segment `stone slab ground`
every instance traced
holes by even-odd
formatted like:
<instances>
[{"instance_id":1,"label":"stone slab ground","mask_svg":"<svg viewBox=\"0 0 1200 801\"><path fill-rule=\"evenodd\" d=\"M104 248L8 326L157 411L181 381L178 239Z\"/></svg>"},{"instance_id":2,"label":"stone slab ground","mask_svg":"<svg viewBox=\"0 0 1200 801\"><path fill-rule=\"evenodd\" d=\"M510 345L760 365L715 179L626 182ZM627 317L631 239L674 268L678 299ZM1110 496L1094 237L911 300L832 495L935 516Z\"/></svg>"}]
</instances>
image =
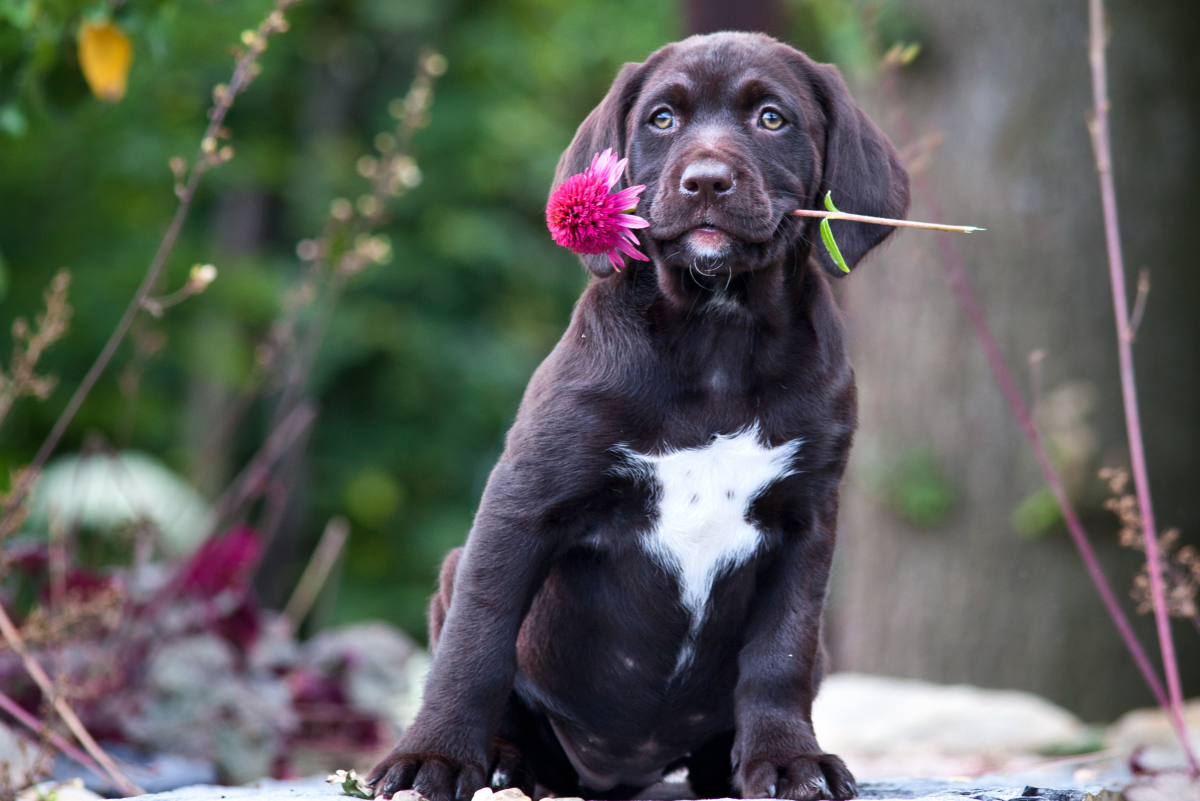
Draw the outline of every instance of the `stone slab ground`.
<instances>
[{"instance_id":1,"label":"stone slab ground","mask_svg":"<svg viewBox=\"0 0 1200 801\"><path fill-rule=\"evenodd\" d=\"M1062 782L1052 788L1033 786L1014 778L999 777L959 781L919 778L869 781L861 783L859 798L871 801L1026 801L1109 801L1120 798L1120 794L1110 794L1103 785ZM346 801L347 797L318 777L299 781L264 781L243 787L227 787L204 785L139 797L139 801Z\"/></svg>"}]
</instances>

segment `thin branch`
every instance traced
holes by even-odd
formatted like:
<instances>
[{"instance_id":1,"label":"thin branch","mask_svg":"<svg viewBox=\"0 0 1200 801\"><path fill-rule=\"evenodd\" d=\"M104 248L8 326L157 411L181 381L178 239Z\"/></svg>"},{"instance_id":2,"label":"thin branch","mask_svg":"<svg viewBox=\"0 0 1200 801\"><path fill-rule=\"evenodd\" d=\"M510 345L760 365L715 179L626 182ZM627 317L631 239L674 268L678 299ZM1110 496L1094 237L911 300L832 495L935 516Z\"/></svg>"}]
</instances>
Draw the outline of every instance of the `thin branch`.
<instances>
[{"instance_id":1,"label":"thin branch","mask_svg":"<svg viewBox=\"0 0 1200 801\"><path fill-rule=\"evenodd\" d=\"M51 729L48 733L50 742L63 753L90 770L105 783L109 783L111 779L91 757L71 744ZM41 737L43 733L43 727L39 720L28 712L8 696L0 691L0 708L36 734Z\"/></svg>"},{"instance_id":2,"label":"thin branch","mask_svg":"<svg viewBox=\"0 0 1200 801\"><path fill-rule=\"evenodd\" d=\"M1156 625L1169 696L1171 717L1193 777L1200 776L1200 764L1192 750L1183 716L1183 701L1179 670L1169 619L1163 576L1163 568L1156 531L1140 418L1132 352L1133 331L1129 317L1112 164L1108 119L1110 104L1108 96L1105 55L1106 43L1103 0L1089 0L1089 50L1093 92L1093 118L1090 125L1100 183L1106 242L1117 332L1119 362L1127 432L1135 486L1142 523Z\"/></svg>"},{"instance_id":3,"label":"thin branch","mask_svg":"<svg viewBox=\"0 0 1200 801\"><path fill-rule=\"evenodd\" d=\"M987 324L979 304L970 287L962 260L950 236L940 232L936 236L943 266L955 297L972 324L994 377L1016 420L1033 448L1039 467L1058 505L1071 538L1099 595L1137 667L1159 704L1165 708L1169 705L1167 694L1104 573L1086 532L1050 459L1027 406L1007 366L1002 352ZM935 220L943 214L926 172L913 177L916 192ZM912 133L901 107L897 101L897 125L903 138L912 139ZM894 91L895 69L885 71L885 85Z\"/></svg>"},{"instance_id":4,"label":"thin branch","mask_svg":"<svg viewBox=\"0 0 1200 801\"><path fill-rule=\"evenodd\" d=\"M317 416L316 405L309 400L299 404L272 432L262 447L213 505L207 529L210 535L215 532L225 517L254 495L270 475L272 467L295 441L306 432Z\"/></svg>"},{"instance_id":5,"label":"thin branch","mask_svg":"<svg viewBox=\"0 0 1200 801\"><path fill-rule=\"evenodd\" d=\"M289 622L293 630L298 629L300 624L308 613L325 583L332 568L341 553L349 534L349 524L345 518L339 516L330 519L314 552L282 614Z\"/></svg>"},{"instance_id":6,"label":"thin branch","mask_svg":"<svg viewBox=\"0 0 1200 801\"><path fill-rule=\"evenodd\" d=\"M969 233L987 230L983 228L972 226L959 226L885 218L847 213L802 209L798 209L791 212L794 216L821 218L827 218L831 220L845 220L880 225L962 233Z\"/></svg>"},{"instance_id":7,"label":"thin branch","mask_svg":"<svg viewBox=\"0 0 1200 801\"><path fill-rule=\"evenodd\" d=\"M248 50L240 54L229 84L218 86L214 92L214 104L209 113L210 121L201 140L199 151L186 183L175 186L179 204L168 228L138 289L101 352L74 393L30 465L10 493L0 521L0 531L15 514L83 403L120 346L139 311L143 309L166 264L187 218L201 178L208 169L232 158L232 148L217 148L217 137L225 132L223 123L236 97L260 71L257 62L272 35L286 31L288 26L282 13L300 0L278 0L274 9L255 31L245 31L242 39Z\"/></svg>"},{"instance_id":8,"label":"thin branch","mask_svg":"<svg viewBox=\"0 0 1200 801\"><path fill-rule=\"evenodd\" d=\"M39 687L47 700L49 700L60 717L96 762L103 766L117 788L128 796L143 795L144 791L124 776L113 760L100 748L66 701L55 689L52 682L39 663L30 655L19 633L4 607L0 603L0 632L10 647L20 657L27 672Z\"/></svg>"}]
</instances>

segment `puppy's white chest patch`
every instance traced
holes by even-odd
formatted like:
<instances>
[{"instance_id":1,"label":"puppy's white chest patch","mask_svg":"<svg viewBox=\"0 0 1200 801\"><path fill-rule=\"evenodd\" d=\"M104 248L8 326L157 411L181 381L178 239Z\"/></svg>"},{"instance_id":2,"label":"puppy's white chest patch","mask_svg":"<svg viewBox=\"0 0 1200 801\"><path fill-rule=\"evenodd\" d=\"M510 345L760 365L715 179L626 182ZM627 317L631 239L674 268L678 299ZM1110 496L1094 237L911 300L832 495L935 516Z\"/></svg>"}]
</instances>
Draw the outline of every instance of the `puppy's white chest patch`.
<instances>
[{"instance_id":1,"label":"puppy's white chest patch","mask_svg":"<svg viewBox=\"0 0 1200 801\"><path fill-rule=\"evenodd\" d=\"M746 519L752 502L776 481L794 472L790 464L801 443L798 439L771 449L761 444L757 425L736 434L720 436L704 447L679 450L660 455L650 455L622 449L628 467L655 485L658 517L654 528L642 535L642 545L659 563L679 579L682 602L692 615L692 635L697 634L714 580L721 572L747 562L760 544L760 532Z\"/></svg>"}]
</instances>

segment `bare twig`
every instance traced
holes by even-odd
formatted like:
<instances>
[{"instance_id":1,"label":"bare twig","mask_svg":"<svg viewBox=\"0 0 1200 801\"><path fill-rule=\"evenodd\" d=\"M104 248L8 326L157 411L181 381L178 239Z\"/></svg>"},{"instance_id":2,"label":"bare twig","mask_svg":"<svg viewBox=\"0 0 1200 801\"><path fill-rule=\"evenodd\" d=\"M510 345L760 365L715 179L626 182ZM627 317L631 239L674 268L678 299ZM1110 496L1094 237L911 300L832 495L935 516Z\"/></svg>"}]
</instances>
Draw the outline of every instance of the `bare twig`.
<instances>
[{"instance_id":1,"label":"bare twig","mask_svg":"<svg viewBox=\"0 0 1200 801\"><path fill-rule=\"evenodd\" d=\"M1103 0L1089 0L1089 49L1094 105L1090 128L1100 182L1109 269L1118 339L1118 352L1125 417L1134 481L1142 523L1156 625L1169 696L1169 711L1193 776L1200 776L1200 764L1192 750L1183 717L1183 699L1177 659L1169 620L1161 557L1155 524L1140 418L1132 352L1134 333L1128 313L1123 259L1119 231L1108 122L1109 103L1105 60L1106 38Z\"/></svg>"},{"instance_id":2,"label":"bare twig","mask_svg":"<svg viewBox=\"0 0 1200 801\"><path fill-rule=\"evenodd\" d=\"M52 730L49 730L49 740L51 744L65 754L93 772L96 776L106 783L111 782L110 778L92 758L78 749ZM0 708L36 734L41 736L43 727L38 719L33 716L8 696L0 691Z\"/></svg>"},{"instance_id":3,"label":"bare twig","mask_svg":"<svg viewBox=\"0 0 1200 801\"><path fill-rule=\"evenodd\" d=\"M949 236L939 231L936 236L944 270L954 295L974 328L994 377L1016 420L1033 448L1039 467L1058 505L1071 538L1099 595L1141 674L1160 705L1167 707L1168 696L1102 569L1096 554L1059 476L1049 458L1044 444L1036 428L1031 414L1005 362L1004 355L989 328L968 281L962 260ZM922 172L912 178L916 192L934 220L940 218L942 213L927 174ZM900 105L897 101L896 121L902 137L912 140L912 132ZM885 87L894 91L895 69L885 70Z\"/></svg>"},{"instance_id":4,"label":"bare twig","mask_svg":"<svg viewBox=\"0 0 1200 801\"><path fill-rule=\"evenodd\" d=\"M29 466L9 495L0 522L1 531L15 514L84 401L115 354L139 311L143 309L166 264L190 211L199 182L207 169L225 162L234 156L231 146L218 147L218 137L228 135L223 123L236 97L257 75L260 69L257 62L272 35L286 31L289 26L282 13L300 0L277 0L275 7L256 29L245 31L242 36L245 52L238 51L236 66L228 85L218 85L213 92L214 104L208 113L210 121L202 138L196 159L190 169L177 161L174 166L177 176L187 175L187 181L177 183L176 188L179 204L139 287L101 352L74 393Z\"/></svg>"},{"instance_id":5,"label":"bare twig","mask_svg":"<svg viewBox=\"0 0 1200 801\"><path fill-rule=\"evenodd\" d=\"M262 447L213 505L208 530L210 534L216 531L225 517L259 492L265 481L270 477L272 468L289 447L306 431L316 418L317 413L315 405L311 402L301 402L272 432Z\"/></svg>"},{"instance_id":6,"label":"bare twig","mask_svg":"<svg viewBox=\"0 0 1200 801\"><path fill-rule=\"evenodd\" d=\"M839 212L800 209L790 212L796 216L822 218L827 218L831 220L845 220L880 225L931 230L947 232L968 233L987 230L973 226L957 226L877 217Z\"/></svg>"},{"instance_id":7,"label":"bare twig","mask_svg":"<svg viewBox=\"0 0 1200 801\"><path fill-rule=\"evenodd\" d=\"M29 653L19 633L4 607L0 603L0 632L9 646L20 657L27 672L39 687L45 698L49 700L60 717L96 762L101 764L118 789L130 796L141 795L144 791L125 777L112 759L95 741L71 708L66 699L56 692L52 682L41 666Z\"/></svg>"},{"instance_id":8,"label":"bare twig","mask_svg":"<svg viewBox=\"0 0 1200 801\"><path fill-rule=\"evenodd\" d=\"M313 263L285 295L282 314L273 323L266 337L257 345L255 362L238 393L227 407L196 461L192 474L193 484L204 487L213 476L213 467L218 461L218 456L224 453L238 426L263 388L276 374L286 356L295 343L299 315L311 305L318 295L317 283L320 276L321 263ZM305 243L315 246L310 240Z\"/></svg>"},{"instance_id":9,"label":"bare twig","mask_svg":"<svg viewBox=\"0 0 1200 801\"><path fill-rule=\"evenodd\" d=\"M330 519L315 550L283 612L284 617L288 620L293 630L297 629L311 608L341 552L348 537L350 529L348 521L343 517L338 516Z\"/></svg>"}]
</instances>

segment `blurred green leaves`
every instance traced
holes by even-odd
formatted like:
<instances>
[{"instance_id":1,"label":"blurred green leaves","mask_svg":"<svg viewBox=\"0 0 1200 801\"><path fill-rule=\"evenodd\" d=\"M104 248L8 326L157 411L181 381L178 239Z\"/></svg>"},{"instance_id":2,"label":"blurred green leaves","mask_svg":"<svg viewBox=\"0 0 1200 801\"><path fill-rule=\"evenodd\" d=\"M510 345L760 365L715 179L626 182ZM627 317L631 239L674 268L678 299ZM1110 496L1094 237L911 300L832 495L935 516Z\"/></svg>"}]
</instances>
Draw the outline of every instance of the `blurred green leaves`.
<instances>
[{"instance_id":1,"label":"blurred green leaves","mask_svg":"<svg viewBox=\"0 0 1200 801\"><path fill-rule=\"evenodd\" d=\"M1044 486L1027 495L1012 512L1010 521L1013 531L1022 539L1035 539L1050 531L1061 524L1063 520L1061 510L1049 486Z\"/></svg>"},{"instance_id":2,"label":"blurred green leaves","mask_svg":"<svg viewBox=\"0 0 1200 801\"><path fill-rule=\"evenodd\" d=\"M682 35L676 3L623 0L487 0L441 3L430 0L304 0L290 15L292 31L272 42L262 61L263 71L227 121L237 156L207 176L162 291L180 287L194 262L215 263L221 276L206 292L145 323L165 337L166 348L149 361L133 410L132 446L158 455L189 475L209 433L251 368L259 344L300 271L296 242L316 236L334 198L358 198L367 188L355 166L380 132L393 126L387 105L407 90L418 48L431 44L447 57L449 69L436 87L431 122L412 143L424 180L395 203L386 233L394 254L390 264L369 267L351 281L334 315L309 388L321 409L309 446L291 551L269 568L288 589L329 516L345 513L354 522L335 619L385 616L422 636L424 606L445 551L464 541L482 487L529 376L559 337L586 278L574 257L551 243L542 211L558 155L624 63ZM73 0L47 0L44 35L18 31L6 15L31 6L23 0L0 0L0 127L23 128L23 137L0 136L0 249L9 261L10 292L0 300L0 331L16 316L33 314L54 271L65 264L75 272L73 331L45 358L61 387L44 405L21 401L0 436L0 462L26 462L102 343L134 289L175 206L168 159L194 150L214 84L228 79L229 46L270 7L266 0L183 4L170 0L127 0L112 16L132 38L135 55L126 96L113 106L90 95L76 62L74 32L90 7ZM132 402L116 381L135 353L124 348L69 432L64 450L76 449L90 431L113 439ZM218 466L227 476L238 470L258 445L274 408L272 396L254 407Z\"/></svg>"},{"instance_id":3,"label":"blurred green leaves","mask_svg":"<svg viewBox=\"0 0 1200 801\"><path fill-rule=\"evenodd\" d=\"M957 503L958 494L947 472L940 462L932 446L920 443L906 448L893 458L869 458L863 470L867 485L875 496L896 516L914 526L925 529L937 529L947 522Z\"/></svg>"},{"instance_id":4,"label":"blurred green leaves","mask_svg":"<svg viewBox=\"0 0 1200 801\"><path fill-rule=\"evenodd\" d=\"M884 55L896 45L917 46L908 53L914 58L926 36L919 15L911 5L900 0L785 0L792 20L792 43L819 61L830 61L836 64L850 80L872 76Z\"/></svg>"},{"instance_id":5,"label":"blurred green leaves","mask_svg":"<svg viewBox=\"0 0 1200 801\"><path fill-rule=\"evenodd\" d=\"M344 502L346 509L356 523L371 528L378 528L388 521L404 501L405 490L386 471L376 468L368 468L357 474L347 486L344 495Z\"/></svg>"}]
</instances>

